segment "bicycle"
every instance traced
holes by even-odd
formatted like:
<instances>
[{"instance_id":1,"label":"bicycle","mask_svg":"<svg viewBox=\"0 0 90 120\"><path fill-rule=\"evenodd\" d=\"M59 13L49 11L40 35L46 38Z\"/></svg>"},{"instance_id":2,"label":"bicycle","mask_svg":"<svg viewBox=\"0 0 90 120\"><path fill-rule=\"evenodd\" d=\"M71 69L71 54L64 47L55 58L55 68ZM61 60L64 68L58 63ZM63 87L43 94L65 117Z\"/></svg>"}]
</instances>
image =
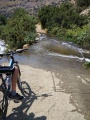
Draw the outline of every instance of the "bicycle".
<instances>
[{"instance_id":1,"label":"bicycle","mask_svg":"<svg viewBox=\"0 0 90 120\"><path fill-rule=\"evenodd\" d=\"M18 61L15 61L14 54L19 53L23 53L21 52L28 50L26 49L18 49L20 50L12 51L11 51L5 54L0 54L1 57L6 56L10 56L9 67L9 69L7 66L3 67L0 71L0 77L2 81L1 85L0 86L0 120L5 120L7 112L8 104L8 94L11 88L11 78L12 72L14 68L15 65L18 66L19 70L19 73L17 83L18 87L20 91L23 95L25 97L29 97L31 95L31 91L30 87L26 81L21 81L20 77L21 75L20 67L19 66ZM5 74L5 76L2 75ZM18 101L13 101L16 102Z\"/></svg>"}]
</instances>

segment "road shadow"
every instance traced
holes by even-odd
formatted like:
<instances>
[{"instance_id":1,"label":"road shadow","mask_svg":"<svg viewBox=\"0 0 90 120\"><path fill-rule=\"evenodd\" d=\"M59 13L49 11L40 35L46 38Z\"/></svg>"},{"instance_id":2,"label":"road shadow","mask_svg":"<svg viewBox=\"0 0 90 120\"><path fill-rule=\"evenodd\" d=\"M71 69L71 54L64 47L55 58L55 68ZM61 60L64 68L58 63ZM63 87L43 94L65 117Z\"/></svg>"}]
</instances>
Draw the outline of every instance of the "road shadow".
<instances>
[{"instance_id":1,"label":"road shadow","mask_svg":"<svg viewBox=\"0 0 90 120\"><path fill-rule=\"evenodd\" d=\"M30 112L28 116L27 113L34 101L35 100L36 100L38 96L35 96L37 95L33 92L31 92L31 96L27 98L24 99L22 103L21 101L21 105L16 108L14 108L12 109L13 113L12 113L8 116L7 116L6 120L46 120L46 116L35 117L35 114L32 112L31 114Z\"/></svg>"},{"instance_id":2,"label":"road shadow","mask_svg":"<svg viewBox=\"0 0 90 120\"><path fill-rule=\"evenodd\" d=\"M8 115L6 120L24 120L22 119L28 117L26 113L27 113L27 112L30 108L36 98L35 94L33 93L35 92L32 92L30 97L26 98L21 102L20 106L19 106L16 108L14 108L12 109L13 113L12 112L9 116ZM24 112L22 111L25 110ZM17 103L16 102L16 104L17 104ZM8 107L8 109L9 109L9 108Z\"/></svg>"},{"instance_id":3,"label":"road shadow","mask_svg":"<svg viewBox=\"0 0 90 120\"><path fill-rule=\"evenodd\" d=\"M35 115L32 111L32 113L29 113L29 115L21 114L22 115L17 118L15 117L10 117L12 118L8 117L10 118L6 120L46 120L46 116L35 117Z\"/></svg>"}]
</instances>

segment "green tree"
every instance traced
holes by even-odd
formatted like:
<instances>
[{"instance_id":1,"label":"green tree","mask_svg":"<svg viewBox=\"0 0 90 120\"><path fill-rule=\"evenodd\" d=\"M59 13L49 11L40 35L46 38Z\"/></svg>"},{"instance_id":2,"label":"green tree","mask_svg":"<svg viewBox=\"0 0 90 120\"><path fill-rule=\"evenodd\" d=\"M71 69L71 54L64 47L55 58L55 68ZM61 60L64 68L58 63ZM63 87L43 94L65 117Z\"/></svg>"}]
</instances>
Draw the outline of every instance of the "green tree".
<instances>
[{"instance_id":1,"label":"green tree","mask_svg":"<svg viewBox=\"0 0 90 120\"><path fill-rule=\"evenodd\" d=\"M72 25L76 25L80 27L81 27L88 22L87 20L87 16L83 16L78 13L75 9L73 5L74 4L72 4L68 2L64 3L63 3L59 6L61 7L49 6L45 6L39 10L38 16L41 22L43 28L47 28L49 29L53 27L59 26L60 27L66 28L68 29L72 27Z\"/></svg>"},{"instance_id":2,"label":"green tree","mask_svg":"<svg viewBox=\"0 0 90 120\"><path fill-rule=\"evenodd\" d=\"M35 38L34 36L36 35L35 26L35 25L37 21L34 17L30 16L25 10L20 8L21 9L16 9L12 17L7 20L7 24L0 29L2 29L1 38L4 39L9 46L9 48L14 48L14 47L16 48L20 48L24 45L23 44L27 43L26 39L25 41L26 36L28 36L28 35L33 33L34 34L31 39L28 40L28 44L29 42L31 45L31 41L34 42Z\"/></svg>"}]
</instances>

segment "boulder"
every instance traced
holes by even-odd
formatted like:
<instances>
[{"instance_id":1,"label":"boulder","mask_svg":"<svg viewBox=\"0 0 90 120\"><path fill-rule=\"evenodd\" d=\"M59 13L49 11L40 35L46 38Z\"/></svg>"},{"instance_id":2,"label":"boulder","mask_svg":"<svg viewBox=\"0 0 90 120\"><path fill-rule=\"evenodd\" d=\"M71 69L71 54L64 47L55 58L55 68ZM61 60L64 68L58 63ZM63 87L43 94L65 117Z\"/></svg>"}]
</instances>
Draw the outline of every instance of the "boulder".
<instances>
[{"instance_id":1,"label":"boulder","mask_svg":"<svg viewBox=\"0 0 90 120\"><path fill-rule=\"evenodd\" d=\"M29 45L28 44L24 44L26 45L23 45L23 49L28 49Z\"/></svg>"}]
</instances>

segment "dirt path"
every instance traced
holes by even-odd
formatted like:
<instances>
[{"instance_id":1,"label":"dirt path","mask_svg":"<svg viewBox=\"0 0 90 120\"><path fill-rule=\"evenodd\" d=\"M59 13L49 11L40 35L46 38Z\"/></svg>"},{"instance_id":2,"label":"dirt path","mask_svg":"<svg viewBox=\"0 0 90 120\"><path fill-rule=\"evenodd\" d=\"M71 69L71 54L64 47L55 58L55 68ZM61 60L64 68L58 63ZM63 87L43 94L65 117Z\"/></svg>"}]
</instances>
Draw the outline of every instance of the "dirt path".
<instances>
[{"instance_id":1,"label":"dirt path","mask_svg":"<svg viewBox=\"0 0 90 120\"><path fill-rule=\"evenodd\" d=\"M47 33L47 29L43 29L41 28L41 24L39 23L37 24L36 25L36 31L37 33L41 33L46 34Z\"/></svg>"}]
</instances>

